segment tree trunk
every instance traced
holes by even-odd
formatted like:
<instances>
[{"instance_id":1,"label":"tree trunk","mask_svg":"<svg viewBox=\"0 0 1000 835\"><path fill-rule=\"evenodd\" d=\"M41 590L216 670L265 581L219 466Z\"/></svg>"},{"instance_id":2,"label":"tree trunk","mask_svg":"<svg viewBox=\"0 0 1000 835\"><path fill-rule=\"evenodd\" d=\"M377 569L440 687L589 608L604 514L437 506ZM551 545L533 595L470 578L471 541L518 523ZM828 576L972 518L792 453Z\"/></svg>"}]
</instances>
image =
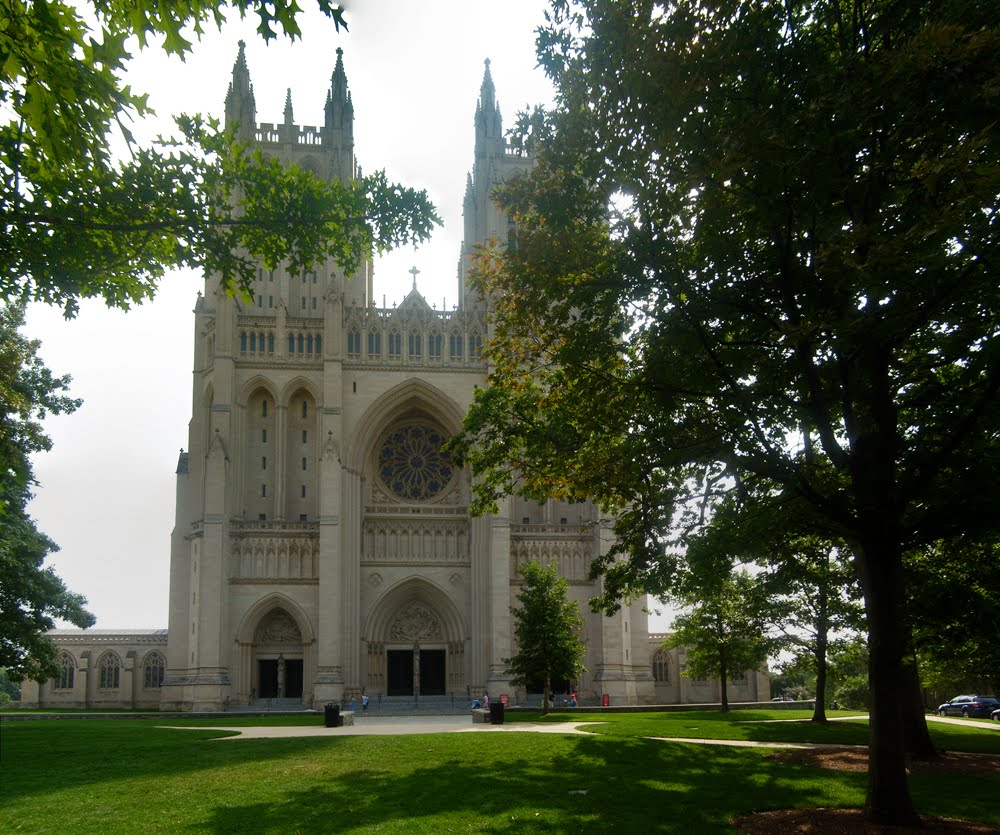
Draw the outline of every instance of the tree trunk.
<instances>
[{"instance_id":1,"label":"tree trunk","mask_svg":"<svg viewBox=\"0 0 1000 835\"><path fill-rule=\"evenodd\" d=\"M728 671L728 665L725 648L720 648L720 712L725 713L729 712L727 685Z\"/></svg>"},{"instance_id":2,"label":"tree trunk","mask_svg":"<svg viewBox=\"0 0 1000 835\"><path fill-rule=\"evenodd\" d=\"M827 660L829 608L829 574L821 583L818 590L817 613L817 632L815 648L816 676L816 688L814 708L812 723L827 723L826 713L825 715L826 697Z\"/></svg>"},{"instance_id":3,"label":"tree trunk","mask_svg":"<svg viewBox=\"0 0 1000 835\"><path fill-rule=\"evenodd\" d=\"M919 819L914 810L906 776L902 705L908 692L903 680L903 660L905 641L903 621L903 586L902 561L898 541L881 528L860 544L856 552L856 561L864 592L869 631L870 737L868 787L865 805L866 818L875 823L902 825L919 825Z\"/></svg>"},{"instance_id":4,"label":"tree trunk","mask_svg":"<svg viewBox=\"0 0 1000 835\"><path fill-rule=\"evenodd\" d=\"M544 688L542 704L542 716L547 715L550 707L549 697L550 687L550 677L547 671L544 677Z\"/></svg>"},{"instance_id":5,"label":"tree trunk","mask_svg":"<svg viewBox=\"0 0 1000 835\"><path fill-rule=\"evenodd\" d=\"M903 674L905 693L903 704L904 737L906 753L922 759L931 759L937 757L938 753L930 736L926 718L916 656L913 647L912 627L907 625L905 629L907 649L903 662Z\"/></svg>"}]
</instances>

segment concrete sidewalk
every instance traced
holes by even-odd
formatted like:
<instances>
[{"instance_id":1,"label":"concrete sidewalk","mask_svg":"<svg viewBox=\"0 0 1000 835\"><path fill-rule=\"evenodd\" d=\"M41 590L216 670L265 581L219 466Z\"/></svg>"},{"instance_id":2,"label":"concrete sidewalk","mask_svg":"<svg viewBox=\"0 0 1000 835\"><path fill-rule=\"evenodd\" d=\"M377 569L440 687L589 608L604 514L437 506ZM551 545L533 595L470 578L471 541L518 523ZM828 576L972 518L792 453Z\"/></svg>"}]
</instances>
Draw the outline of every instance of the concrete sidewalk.
<instances>
[{"instance_id":1,"label":"concrete sidewalk","mask_svg":"<svg viewBox=\"0 0 1000 835\"><path fill-rule=\"evenodd\" d=\"M369 735L394 735L458 733L505 732L526 732L568 734L582 734L587 732L580 729L589 725L604 724L596 722L527 723L523 722L507 723L502 725L472 724L469 715L442 715L438 716L403 716L355 718L355 725L332 728L326 728L319 724L315 726L274 726L247 727L217 726L192 728L164 725L158 726L182 730L214 730L237 732L239 736L222 738L231 740L309 737L331 737Z\"/></svg>"}]
</instances>

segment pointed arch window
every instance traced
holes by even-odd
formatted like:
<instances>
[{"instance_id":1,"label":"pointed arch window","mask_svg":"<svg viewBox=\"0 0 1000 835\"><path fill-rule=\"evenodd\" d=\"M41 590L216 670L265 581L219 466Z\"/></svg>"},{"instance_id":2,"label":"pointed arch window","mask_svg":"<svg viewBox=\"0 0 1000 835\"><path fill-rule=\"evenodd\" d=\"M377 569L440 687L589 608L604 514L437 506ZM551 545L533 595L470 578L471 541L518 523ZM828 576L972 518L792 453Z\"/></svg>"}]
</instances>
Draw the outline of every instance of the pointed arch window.
<instances>
[{"instance_id":1,"label":"pointed arch window","mask_svg":"<svg viewBox=\"0 0 1000 835\"><path fill-rule=\"evenodd\" d=\"M240 332L240 350L245 353L247 350L248 341L246 332Z\"/></svg>"},{"instance_id":2,"label":"pointed arch window","mask_svg":"<svg viewBox=\"0 0 1000 835\"><path fill-rule=\"evenodd\" d=\"M313 353L313 334L308 334L306 342L306 353L311 354Z\"/></svg>"},{"instance_id":3,"label":"pointed arch window","mask_svg":"<svg viewBox=\"0 0 1000 835\"><path fill-rule=\"evenodd\" d=\"M397 331L391 331L388 336L388 355L391 357L397 357L401 356L401 334Z\"/></svg>"},{"instance_id":4,"label":"pointed arch window","mask_svg":"<svg viewBox=\"0 0 1000 835\"><path fill-rule=\"evenodd\" d=\"M479 334L469 336L469 353L470 359L478 359L481 355L483 344L483 339Z\"/></svg>"},{"instance_id":5,"label":"pointed arch window","mask_svg":"<svg viewBox=\"0 0 1000 835\"><path fill-rule=\"evenodd\" d=\"M98 685L99 689L118 689L120 685L120 673L121 665L117 655L109 651L104 654L100 659L98 665Z\"/></svg>"},{"instance_id":6,"label":"pointed arch window","mask_svg":"<svg viewBox=\"0 0 1000 835\"><path fill-rule=\"evenodd\" d=\"M353 328L348 331L348 355L353 356L359 356L361 352L361 333L355 328Z\"/></svg>"},{"instance_id":7,"label":"pointed arch window","mask_svg":"<svg viewBox=\"0 0 1000 835\"><path fill-rule=\"evenodd\" d=\"M376 330L370 330L368 333L368 352L369 356L381 356L381 333Z\"/></svg>"},{"instance_id":8,"label":"pointed arch window","mask_svg":"<svg viewBox=\"0 0 1000 835\"><path fill-rule=\"evenodd\" d=\"M59 653L56 663L59 668L59 673L57 678L53 679L53 688L62 690L73 689L75 678L75 663L71 655L64 651Z\"/></svg>"},{"instance_id":9,"label":"pointed arch window","mask_svg":"<svg viewBox=\"0 0 1000 835\"><path fill-rule=\"evenodd\" d=\"M442 338L441 334L435 332L430 334L428 337L428 347L427 349L428 357L436 358L440 358L442 354Z\"/></svg>"},{"instance_id":10,"label":"pointed arch window","mask_svg":"<svg viewBox=\"0 0 1000 835\"><path fill-rule=\"evenodd\" d=\"M449 340L449 351L451 359L462 359L464 342L462 334L457 331L450 333Z\"/></svg>"},{"instance_id":11,"label":"pointed arch window","mask_svg":"<svg viewBox=\"0 0 1000 835\"><path fill-rule=\"evenodd\" d=\"M163 683L165 668L165 660L162 654L158 652L151 652L145 658L143 662L143 687L148 689L161 688Z\"/></svg>"},{"instance_id":12,"label":"pointed arch window","mask_svg":"<svg viewBox=\"0 0 1000 835\"><path fill-rule=\"evenodd\" d=\"M289 342L288 350L289 354L295 354L295 337L293 334L289 334L288 340Z\"/></svg>"},{"instance_id":13,"label":"pointed arch window","mask_svg":"<svg viewBox=\"0 0 1000 835\"><path fill-rule=\"evenodd\" d=\"M410 332L408 336L408 355L411 357L420 357L422 353L422 335L417 332Z\"/></svg>"},{"instance_id":14,"label":"pointed arch window","mask_svg":"<svg viewBox=\"0 0 1000 835\"><path fill-rule=\"evenodd\" d=\"M655 683L670 683L669 662L667 651L661 648L654 653L652 661L652 672Z\"/></svg>"}]
</instances>

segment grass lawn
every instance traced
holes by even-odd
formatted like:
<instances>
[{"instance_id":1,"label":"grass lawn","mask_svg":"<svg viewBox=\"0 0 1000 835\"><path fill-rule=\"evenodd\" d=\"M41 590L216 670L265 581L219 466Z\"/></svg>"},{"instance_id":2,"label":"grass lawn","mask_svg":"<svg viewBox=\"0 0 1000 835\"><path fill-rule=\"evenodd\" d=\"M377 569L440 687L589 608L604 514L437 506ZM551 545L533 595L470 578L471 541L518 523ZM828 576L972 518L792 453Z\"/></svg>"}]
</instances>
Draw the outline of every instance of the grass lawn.
<instances>
[{"instance_id":1,"label":"grass lawn","mask_svg":"<svg viewBox=\"0 0 1000 835\"><path fill-rule=\"evenodd\" d=\"M772 712L588 715L581 711L572 719L605 721L599 732L584 736L496 733L226 741L213 724L278 724L275 719L185 721L199 730L169 730L147 720L79 720L7 722L0 729L0 831L5 832L505 832L725 832L731 818L753 809L862 805L866 781L865 774L819 770L770 762L766 751L642 740L644 735L817 740L829 733L865 736L863 723L838 723L835 732L786 722L763 724L746 720L793 717ZM974 777L916 774L910 784L921 812L1000 824L1000 774ZM978 727L930 725L938 744L950 750L1000 750L1000 734Z\"/></svg>"}]
</instances>

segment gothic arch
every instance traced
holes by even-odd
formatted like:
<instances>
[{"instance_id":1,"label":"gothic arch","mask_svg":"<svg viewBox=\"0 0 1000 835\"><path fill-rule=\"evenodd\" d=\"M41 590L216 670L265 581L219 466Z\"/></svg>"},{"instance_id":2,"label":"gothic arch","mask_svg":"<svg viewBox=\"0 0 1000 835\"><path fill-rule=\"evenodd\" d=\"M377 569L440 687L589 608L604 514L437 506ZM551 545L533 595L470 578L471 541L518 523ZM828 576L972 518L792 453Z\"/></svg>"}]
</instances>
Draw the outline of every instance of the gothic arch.
<instances>
[{"instance_id":1,"label":"gothic arch","mask_svg":"<svg viewBox=\"0 0 1000 835\"><path fill-rule=\"evenodd\" d=\"M314 634L308 617L302 608L290 598L283 594L275 592L261 599L248 609L241 621L237 635L237 641L242 644L251 645L255 640L257 631L262 621L276 610L281 609L288 613L295 621L301 635L303 645L310 644L314 641Z\"/></svg>"},{"instance_id":2,"label":"gothic arch","mask_svg":"<svg viewBox=\"0 0 1000 835\"><path fill-rule=\"evenodd\" d=\"M408 412L419 413L440 424L447 433L456 433L460 428L465 413L454 400L432 385L420 379L411 378L386 392L368 408L358 423L358 428L352 442L348 444L344 463L347 468L356 472L364 472L365 463L373 453L376 445L393 420Z\"/></svg>"},{"instance_id":3,"label":"gothic arch","mask_svg":"<svg viewBox=\"0 0 1000 835\"><path fill-rule=\"evenodd\" d=\"M421 577L414 576L401 581L386 591L374 604L369 612L362 629L362 639L371 642L386 642L390 640L390 632L399 613L416 604L421 604L433 610L439 619L440 633L439 641L449 643L465 641L466 631L462 616L452 599L436 585Z\"/></svg>"},{"instance_id":4,"label":"gothic arch","mask_svg":"<svg viewBox=\"0 0 1000 835\"><path fill-rule=\"evenodd\" d=\"M279 402L278 395L271 380L263 376L258 374L247 380L241 387L238 395L237 402L239 406L245 409L248 404L250 399L257 390L264 389L274 399L276 403Z\"/></svg>"},{"instance_id":5,"label":"gothic arch","mask_svg":"<svg viewBox=\"0 0 1000 835\"><path fill-rule=\"evenodd\" d=\"M300 391L305 390L319 409L321 403L321 399L314 384L303 376L296 376L285 385L281 390L277 399L281 405L288 406L292 398Z\"/></svg>"}]
</instances>

